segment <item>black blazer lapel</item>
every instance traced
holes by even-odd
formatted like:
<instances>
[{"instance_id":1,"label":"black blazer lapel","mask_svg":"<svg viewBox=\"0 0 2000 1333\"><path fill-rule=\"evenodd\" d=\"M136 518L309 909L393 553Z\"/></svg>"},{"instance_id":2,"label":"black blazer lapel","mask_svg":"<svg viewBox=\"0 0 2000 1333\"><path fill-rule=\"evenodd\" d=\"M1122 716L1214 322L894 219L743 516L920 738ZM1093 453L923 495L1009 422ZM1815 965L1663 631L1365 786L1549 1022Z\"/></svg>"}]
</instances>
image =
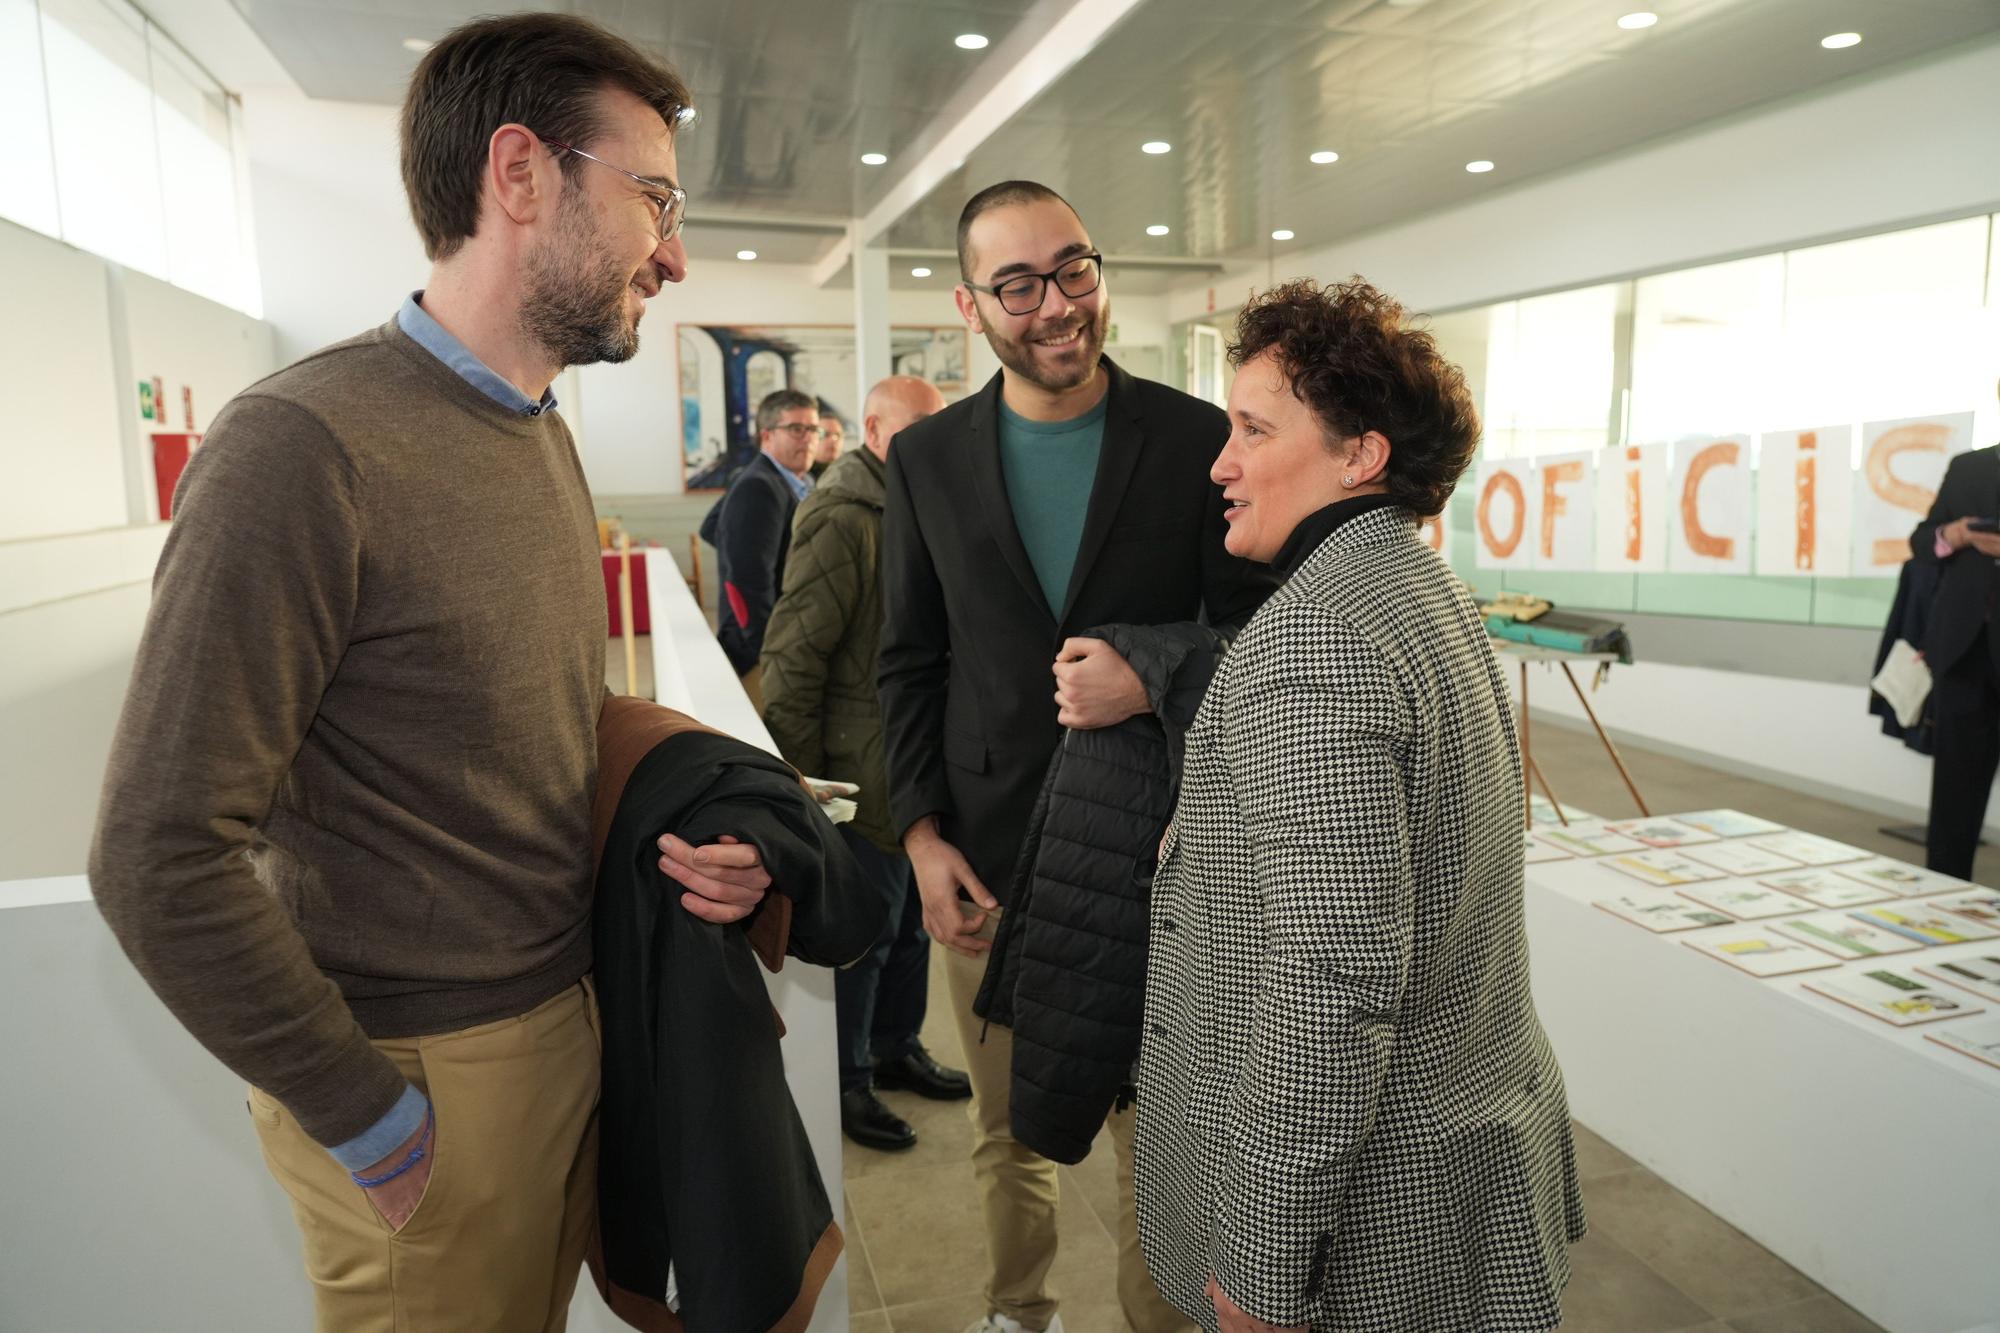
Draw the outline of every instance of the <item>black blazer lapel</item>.
<instances>
[{"instance_id":1,"label":"black blazer lapel","mask_svg":"<svg viewBox=\"0 0 2000 1333\"><path fill-rule=\"evenodd\" d=\"M1139 399L1131 378L1107 358L1101 362L1110 378L1100 455L1077 556L1058 625L1064 624L1111 530L1140 457L1144 442Z\"/></svg>"},{"instance_id":2,"label":"black blazer lapel","mask_svg":"<svg viewBox=\"0 0 2000 1333\"><path fill-rule=\"evenodd\" d=\"M1006 564L1038 606L1048 607L1046 598L1020 535L1007 493L1001 461L998 427L998 410L1003 374L996 373L974 403L968 447L970 467L979 503ZM1052 625L1055 614L1049 609Z\"/></svg>"}]
</instances>

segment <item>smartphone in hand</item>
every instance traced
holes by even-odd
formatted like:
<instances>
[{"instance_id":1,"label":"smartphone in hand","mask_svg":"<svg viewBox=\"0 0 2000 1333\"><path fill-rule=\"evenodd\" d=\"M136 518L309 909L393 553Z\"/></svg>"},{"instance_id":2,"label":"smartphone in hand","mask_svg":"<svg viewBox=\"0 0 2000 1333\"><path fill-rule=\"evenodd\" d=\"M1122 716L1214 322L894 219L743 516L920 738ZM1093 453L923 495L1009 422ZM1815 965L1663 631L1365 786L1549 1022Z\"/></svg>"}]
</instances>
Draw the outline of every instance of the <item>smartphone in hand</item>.
<instances>
[{"instance_id":1,"label":"smartphone in hand","mask_svg":"<svg viewBox=\"0 0 2000 1333\"><path fill-rule=\"evenodd\" d=\"M1986 533L2000 532L2000 517L1971 517L1966 520L1967 531Z\"/></svg>"}]
</instances>

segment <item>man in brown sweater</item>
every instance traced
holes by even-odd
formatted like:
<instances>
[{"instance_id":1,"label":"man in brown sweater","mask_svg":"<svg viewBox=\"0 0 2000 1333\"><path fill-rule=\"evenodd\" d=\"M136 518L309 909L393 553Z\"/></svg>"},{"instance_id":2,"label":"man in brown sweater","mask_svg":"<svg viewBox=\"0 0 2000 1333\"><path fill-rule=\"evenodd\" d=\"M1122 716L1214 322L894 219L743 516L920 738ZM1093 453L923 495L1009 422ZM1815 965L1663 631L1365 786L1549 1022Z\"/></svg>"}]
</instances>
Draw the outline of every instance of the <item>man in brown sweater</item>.
<instances>
[{"instance_id":1,"label":"man in brown sweater","mask_svg":"<svg viewBox=\"0 0 2000 1333\"><path fill-rule=\"evenodd\" d=\"M533 14L473 22L436 43L415 72L402 120L402 176L434 271L389 323L268 377L229 403L185 474L106 782L89 872L102 911L141 974L200 1042L252 1085L250 1108L269 1165L294 1202L322 1329L561 1329L595 1215L598 1046L590 985L591 799L607 624L591 503L573 442L547 389L563 366L630 358L646 300L686 274L674 135L692 116L689 91L672 71L600 28L565 15ZM713 922L742 919L769 885L754 850L734 843L695 848L665 837L660 866L686 889L681 907Z\"/></svg>"}]
</instances>

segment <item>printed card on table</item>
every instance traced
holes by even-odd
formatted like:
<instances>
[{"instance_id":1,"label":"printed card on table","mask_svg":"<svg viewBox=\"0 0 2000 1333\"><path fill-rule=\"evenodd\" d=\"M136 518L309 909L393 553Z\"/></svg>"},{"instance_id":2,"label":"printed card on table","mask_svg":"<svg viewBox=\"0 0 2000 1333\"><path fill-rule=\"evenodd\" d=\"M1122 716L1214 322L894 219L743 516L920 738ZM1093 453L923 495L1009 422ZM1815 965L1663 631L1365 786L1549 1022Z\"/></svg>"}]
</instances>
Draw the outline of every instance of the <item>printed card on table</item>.
<instances>
[{"instance_id":1,"label":"printed card on table","mask_svg":"<svg viewBox=\"0 0 2000 1333\"><path fill-rule=\"evenodd\" d=\"M1889 931L1927 947L1967 943L2000 937L2000 932L1961 916L1935 910L1928 904L1896 902L1850 912L1854 919Z\"/></svg>"},{"instance_id":2,"label":"printed card on table","mask_svg":"<svg viewBox=\"0 0 2000 1333\"><path fill-rule=\"evenodd\" d=\"M1662 887L1672 887L1721 878L1723 873L1696 862L1673 850L1652 850L1643 852L1612 856L1601 864L1649 884Z\"/></svg>"},{"instance_id":3,"label":"printed card on table","mask_svg":"<svg viewBox=\"0 0 2000 1333\"><path fill-rule=\"evenodd\" d=\"M1663 443L1650 445L1620 445L1602 450L1597 472L1595 541L1597 571L1609 573L1663 572L1667 569L1667 544L1670 516L1668 487L1672 447Z\"/></svg>"},{"instance_id":4,"label":"printed card on table","mask_svg":"<svg viewBox=\"0 0 2000 1333\"><path fill-rule=\"evenodd\" d=\"M1667 568L1674 573L1746 574L1750 572L1750 444L1748 436L1695 439L1675 444L1670 492L1673 520L1669 527Z\"/></svg>"},{"instance_id":5,"label":"printed card on table","mask_svg":"<svg viewBox=\"0 0 2000 1333\"><path fill-rule=\"evenodd\" d=\"M1718 836L1683 821L1668 816L1610 822L1604 826L1609 830L1658 849L1679 848L1694 844L1718 842Z\"/></svg>"},{"instance_id":6,"label":"printed card on table","mask_svg":"<svg viewBox=\"0 0 2000 1333\"><path fill-rule=\"evenodd\" d=\"M1817 915L1783 920L1774 923L1771 928L1791 938L1813 946L1843 960L1865 959L1920 950L1925 946L1908 938L1837 912L1825 912Z\"/></svg>"},{"instance_id":7,"label":"printed card on table","mask_svg":"<svg viewBox=\"0 0 2000 1333\"><path fill-rule=\"evenodd\" d=\"M1480 569L1523 570L1532 567L1536 512L1533 469L1529 459L1485 459L1479 464L1475 502L1475 567Z\"/></svg>"},{"instance_id":8,"label":"printed card on table","mask_svg":"<svg viewBox=\"0 0 2000 1333\"><path fill-rule=\"evenodd\" d=\"M1954 1024L1924 1033L1926 1039L1995 1068L2000 1068L2000 1017L1983 1017L1972 1021Z\"/></svg>"},{"instance_id":9,"label":"printed card on table","mask_svg":"<svg viewBox=\"0 0 2000 1333\"><path fill-rule=\"evenodd\" d=\"M1839 961L1821 952L1763 929L1751 929L1738 932L1708 934L1701 938L1682 941L1689 947L1760 978L1839 967Z\"/></svg>"},{"instance_id":10,"label":"printed card on table","mask_svg":"<svg viewBox=\"0 0 2000 1333\"><path fill-rule=\"evenodd\" d=\"M1593 906L1657 933L1667 933L1719 925L1735 924L1730 917L1687 901L1670 893L1636 891L1592 902Z\"/></svg>"},{"instance_id":11,"label":"printed card on table","mask_svg":"<svg viewBox=\"0 0 2000 1333\"><path fill-rule=\"evenodd\" d=\"M1989 955L1938 960L1927 959L1915 965L1915 970L1932 979L1947 982L1989 1001L2000 1002L2000 956Z\"/></svg>"},{"instance_id":12,"label":"printed card on table","mask_svg":"<svg viewBox=\"0 0 2000 1333\"><path fill-rule=\"evenodd\" d=\"M1572 859L1571 853L1552 846L1524 833L1524 863L1530 865L1562 860Z\"/></svg>"},{"instance_id":13,"label":"printed card on table","mask_svg":"<svg viewBox=\"0 0 2000 1333\"><path fill-rule=\"evenodd\" d=\"M1850 567L1853 490L1852 433L1847 425L1761 435L1756 480L1756 573L1762 576L1845 577Z\"/></svg>"},{"instance_id":14,"label":"printed card on table","mask_svg":"<svg viewBox=\"0 0 2000 1333\"><path fill-rule=\"evenodd\" d=\"M1840 865L1838 873L1885 890L1899 897L1911 898L1949 891L1962 891L1974 887L1969 882L1894 860L1884 858L1857 865Z\"/></svg>"},{"instance_id":15,"label":"printed card on table","mask_svg":"<svg viewBox=\"0 0 2000 1333\"><path fill-rule=\"evenodd\" d=\"M1979 887L1972 892L1933 899L1926 905L1968 918L1985 926L2000 929L2000 892Z\"/></svg>"},{"instance_id":16,"label":"printed card on table","mask_svg":"<svg viewBox=\"0 0 2000 1333\"><path fill-rule=\"evenodd\" d=\"M1813 866L1829 865L1866 859L1871 853L1832 840L1794 830L1779 833L1750 839L1750 845L1779 854L1804 865Z\"/></svg>"},{"instance_id":17,"label":"printed card on table","mask_svg":"<svg viewBox=\"0 0 2000 1333\"><path fill-rule=\"evenodd\" d=\"M1964 1017L1983 1012L1981 1007L1945 989L1932 986L1922 979L1891 969L1885 968L1806 980L1804 987L1896 1026L1910 1026L1944 1019Z\"/></svg>"},{"instance_id":18,"label":"printed card on table","mask_svg":"<svg viewBox=\"0 0 2000 1333\"><path fill-rule=\"evenodd\" d=\"M1973 413L1957 413L1863 424L1861 465L1854 484L1851 576L1895 577L1910 557L1909 534L1933 504L1950 457L1972 446Z\"/></svg>"},{"instance_id":19,"label":"printed card on table","mask_svg":"<svg viewBox=\"0 0 2000 1333\"><path fill-rule=\"evenodd\" d=\"M1772 821L1732 809L1717 809L1677 814L1673 818L1680 822L1704 830L1724 839L1785 832L1787 827Z\"/></svg>"},{"instance_id":20,"label":"printed card on table","mask_svg":"<svg viewBox=\"0 0 2000 1333\"><path fill-rule=\"evenodd\" d=\"M1680 889L1682 896L1742 920L1754 920L1802 914L1816 910L1814 904L1760 884L1721 883L1690 886Z\"/></svg>"},{"instance_id":21,"label":"printed card on table","mask_svg":"<svg viewBox=\"0 0 2000 1333\"><path fill-rule=\"evenodd\" d=\"M1760 883L1804 900L1824 909L1846 908L1889 900L1895 896L1887 891L1853 880L1827 869L1807 869L1760 877Z\"/></svg>"},{"instance_id":22,"label":"printed card on table","mask_svg":"<svg viewBox=\"0 0 2000 1333\"><path fill-rule=\"evenodd\" d=\"M1540 828L1534 832L1535 837L1574 856L1592 857L1646 850L1645 845L1616 833L1599 823L1580 823L1566 827Z\"/></svg>"},{"instance_id":23,"label":"printed card on table","mask_svg":"<svg viewBox=\"0 0 2000 1333\"><path fill-rule=\"evenodd\" d=\"M1748 877L1799 869L1798 864L1773 852L1738 841L1719 841L1683 849L1683 855L1731 876Z\"/></svg>"},{"instance_id":24,"label":"printed card on table","mask_svg":"<svg viewBox=\"0 0 2000 1333\"><path fill-rule=\"evenodd\" d=\"M1556 803L1541 795L1533 795L1530 799L1531 821L1536 827L1549 826L1561 827L1570 824L1603 822L1599 816L1566 803L1562 804L1559 814Z\"/></svg>"}]
</instances>

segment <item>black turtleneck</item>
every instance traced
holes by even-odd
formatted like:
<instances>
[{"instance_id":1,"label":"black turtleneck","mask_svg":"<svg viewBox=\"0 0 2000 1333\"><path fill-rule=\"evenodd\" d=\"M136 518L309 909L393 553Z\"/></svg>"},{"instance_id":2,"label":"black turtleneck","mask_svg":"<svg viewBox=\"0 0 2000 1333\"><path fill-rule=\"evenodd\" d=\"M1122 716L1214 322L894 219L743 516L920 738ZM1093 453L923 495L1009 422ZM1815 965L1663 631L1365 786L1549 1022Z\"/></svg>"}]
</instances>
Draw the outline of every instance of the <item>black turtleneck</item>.
<instances>
[{"instance_id":1,"label":"black turtleneck","mask_svg":"<svg viewBox=\"0 0 2000 1333\"><path fill-rule=\"evenodd\" d=\"M1324 507L1299 522L1271 563L1282 578L1289 579L1339 526L1363 514L1399 503L1393 495L1386 493L1372 493L1340 500Z\"/></svg>"}]
</instances>

